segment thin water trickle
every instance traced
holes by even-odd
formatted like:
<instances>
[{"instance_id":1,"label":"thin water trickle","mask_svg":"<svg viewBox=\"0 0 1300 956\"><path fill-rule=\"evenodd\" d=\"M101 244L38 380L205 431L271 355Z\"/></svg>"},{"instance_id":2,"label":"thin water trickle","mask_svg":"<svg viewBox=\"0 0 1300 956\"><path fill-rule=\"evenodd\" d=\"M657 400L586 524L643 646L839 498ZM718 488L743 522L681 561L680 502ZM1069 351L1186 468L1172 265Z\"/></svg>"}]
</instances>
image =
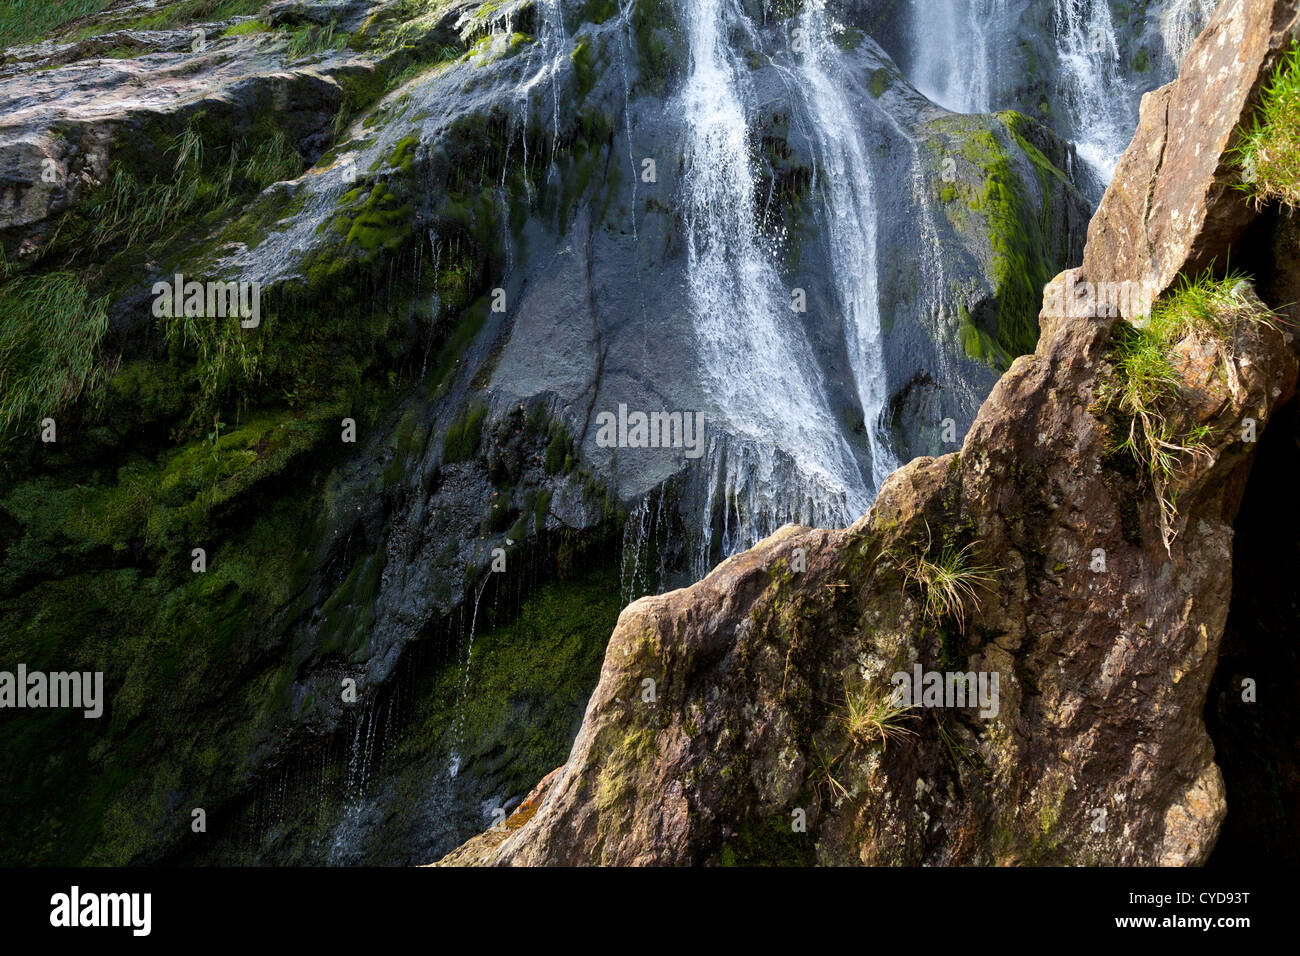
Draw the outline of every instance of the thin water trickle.
<instances>
[{"instance_id":1,"label":"thin water trickle","mask_svg":"<svg viewBox=\"0 0 1300 956\"><path fill-rule=\"evenodd\" d=\"M844 66L832 38L823 0L806 0L799 20L807 45L797 64L820 160L817 185L825 211L824 226L830 248L830 266L867 435L871 460L871 490L873 494L898 464L883 431L888 394L878 283L876 179L862 134L863 124L845 96Z\"/></svg>"},{"instance_id":2,"label":"thin water trickle","mask_svg":"<svg viewBox=\"0 0 1300 956\"><path fill-rule=\"evenodd\" d=\"M993 108L993 73L992 62L996 40L995 31L1005 23L1008 14L1006 0L921 0L911 4L913 84L930 100L954 112L983 113Z\"/></svg>"},{"instance_id":3,"label":"thin water trickle","mask_svg":"<svg viewBox=\"0 0 1300 956\"><path fill-rule=\"evenodd\" d=\"M456 707L456 714L452 738L453 744L448 775L453 778L457 776L461 765L461 750L463 743L462 737L465 705L468 695L477 616L481 600L490 580L486 577L475 599L468 632L465 667L462 680L461 692Z\"/></svg>"}]
</instances>

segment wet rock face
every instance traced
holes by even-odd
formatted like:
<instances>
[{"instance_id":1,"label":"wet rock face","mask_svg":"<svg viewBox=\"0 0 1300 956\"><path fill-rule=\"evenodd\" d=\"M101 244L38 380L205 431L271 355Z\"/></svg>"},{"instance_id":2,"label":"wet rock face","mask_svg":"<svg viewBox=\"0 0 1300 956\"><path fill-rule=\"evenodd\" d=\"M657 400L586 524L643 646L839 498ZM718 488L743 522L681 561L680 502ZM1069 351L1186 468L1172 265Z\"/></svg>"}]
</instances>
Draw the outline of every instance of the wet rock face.
<instances>
[{"instance_id":1,"label":"wet rock face","mask_svg":"<svg viewBox=\"0 0 1300 956\"><path fill-rule=\"evenodd\" d=\"M415 128L418 142L398 183L382 176L397 196L423 215L410 225L433 228L432 250L461 227L480 233L477 254L518 303L493 388L523 400L553 394L572 410L655 405L704 409L724 432L734 411L706 389L690 314L679 161L684 136L679 97L689 62L689 26L683 12L645 2L629 23L586 8L567 11L572 33L557 40L574 58L542 43L544 17L534 5L513 3L485 15L472 3L451 4L402 39L422 51L448 43L472 44L495 31L499 39L479 57L426 75L340 153L366 173ZM115 164L166 175L166 158L156 144L201 111L234 142L271 114L310 167L330 144L330 121L361 90L383 83L376 74L395 54L360 40L396 28L395 4L359 1L327 5L271 4L255 32L235 33L246 21L212 26L198 51L189 24L166 30L107 30L83 40L20 48L0 71L0 158L7 186L0 197L0 233L9 261L22 265L42 252L66 214L104 187ZM1083 221L1088 205L1067 177L1043 177L1036 160L995 121L975 119L938 137L930 124L937 111L906 84L886 55L848 13L823 42L835 52L835 81L846 86L872 166L888 393L895 394L923 374L943 393L935 404L908 409L888 424L899 457L938 450L938 423L951 417L964 432L997 372L1025 343L1008 331L1032 316L1019 297L1009 302L990 241L1006 230ZM805 290L812 301L804 324L815 366L805 370L829 383L828 405L845 409L844 438L869 473L861 408L844 327L856 321L836 284L837 263L825 235L825 189L805 91L791 86L790 24L756 4L745 10L757 30L742 49L755 143L754 174L764 195L760 241L773 245L784 285ZM340 201L351 188L331 156L313 176L255 204L270 226L291 202L304 207L296 225L271 229L263 252L226 255L222 266L270 284L310 278L311 266L330 256L353 256L354 234L317 231L322 218L349 212ZM491 222L463 222L472 204L439 188L450 169L484 160L501 168L497 216L518 203L509 173L557 147L561 218L538 208L503 249L484 248ZM641 494L684 466L674 459L623 470L591 440L589 415L571 415L570 427L624 497ZM295 59L276 38L302 26L328 22L354 35L351 45ZM990 177L1024 200L1012 220L990 225L973 210ZM1036 240L1054 272L1080 255L1082 237L1069 228ZM655 333L685 344L678 361L666 368L648 348L643 310L663 327ZM420 245L423 227L375 237L395 247ZM1070 168L1069 150L1031 134L1051 162ZM962 323L969 314L1003 350L981 347ZM643 158L658 158L658 182L635 184ZM538 199L536 169L525 171L524 200ZM529 31L528 41L501 43L500 30ZM501 141L486 156L477 139L488 131ZM992 147L967 148L967 140L992 135ZM552 102L561 90L568 105L560 116ZM914 249L933 249L918 264ZM123 48L142 56L116 60Z\"/></svg>"},{"instance_id":2,"label":"wet rock face","mask_svg":"<svg viewBox=\"0 0 1300 956\"><path fill-rule=\"evenodd\" d=\"M1188 422L1208 427L1206 447L1175 480L1177 533L1166 547L1159 504L1116 448L1115 421L1096 397L1115 381L1114 345L1124 323L1116 316L1064 317L1048 308L1036 354L1017 360L984 404L959 454L914 461L890 477L867 516L844 532L789 528L721 565L693 588L639 601L624 610L607 651L602 676L567 764L546 780L538 807L459 849L446 863L1032 863L1189 865L1209 859L1226 813L1225 786L1202 718L1229 609L1234 522L1255 453L1248 426L1268 422L1294 393L1298 364L1289 334L1273 324L1240 321L1221 342L1179 343ZM1115 282L1136 259L1110 236L1180 236L1159 268L1172 275L1228 254L1233 236L1216 225L1250 218L1244 201L1215 183L1219 162L1197 155L1219 143L1215 120L1203 145L1191 133L1150 152L1165 127L1164 113L1149 111L1095 224L1083 268L1058 277L1046 298L1065 282ZM1263 38L1296 18L1292 0L1226 5L1164 97L1190 111L1220 110L1225 79L1214 53L1225 31ZM921 705L905 716L880 710L894 673L923 672L999 675L997 708ZM936 613L917 555L962 555L971 589L957 616ZM1181 204L1126 206L1124 197L1158 194L1167 171L1196 168L1206 177L1183 188L1214 199L1197 229L1184 231ZM1251 89L1277 48L1271 39L1236 66ZM1218 690L1216 727L1243 720ZM1238 287L1239 318L1260 307L1255 290ZM1252 103L1244 97L1231 123L1239 122Z\"/></svg>"},{"instance_id":3,"label":"wet rock face","mask_svg":"<svg viewBox=\"0 0 1300 956\"><path fill-rule=\"evenodd\" d=\"M10 262L19 265L39 254L56 233L61 216L107 184L113 163L125 165L139 175L168 165L159 144L201 112L211 117L231 141L239 140L272 115L309 163L320 157L324 135L345 97L344 85L374 71L374 63L335 52L312 69L286 69L290 58L261 34L224 36L228 24L204 24L200 31L188 25L166 30L111 29L71 42L50 41L13 50L0 64L0 238ZM356 24L372 4L357 2L329 9L343 27Z\"/></svg>"}]
</instances>

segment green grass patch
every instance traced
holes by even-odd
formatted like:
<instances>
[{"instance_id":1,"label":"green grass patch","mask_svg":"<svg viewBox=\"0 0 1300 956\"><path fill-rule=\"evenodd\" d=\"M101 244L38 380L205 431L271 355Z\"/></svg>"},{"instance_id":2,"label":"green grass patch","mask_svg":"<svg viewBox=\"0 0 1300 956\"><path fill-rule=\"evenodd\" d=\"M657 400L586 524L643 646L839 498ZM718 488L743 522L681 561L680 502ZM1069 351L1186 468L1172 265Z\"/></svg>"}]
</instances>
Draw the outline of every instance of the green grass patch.
<instances>
[{"instance_id":1,"label":"green grass patch","mask_svg":"<svg viewBox=\"0 0 1300 956\"><path fill-rule=\"evenodd\" d=\"M1186 467L1208 452L1209 427L1186 422L1182 407L1183 385L1172 350L1189 338L1195 343L1224 343L1230 349L1243 322L1275 324L1276 316L1258 303L1248 300L1240 293L1247 276L1231 271L1221 280L1207 272L1195 278L1183 277L1173 292L1157 302L1146 325L1117 324L1111 355L1115 374L1099 391L1100 407L1116 415L1117 423L1112 432L1112 450L1131 455L1154 490L1160 506L1162 535L1167 548L1176 535L1177 502L1172 487Z\"/></svg>"},{"instance_id":2,"label":"green grass patch","mask_svg":"<svg viewBox=\"0 0 1300 956\"><path fill-rule=\"evenodd\" d=\"M302 159L284 134L277 131L259 141L247 141L215 148L207 143L202 130L203 116L193 118L187 129L165 146L165 154L172 159L171 172L143 184L122 164L115 164L109 183L92 202L92 220L89 241L94 247L123 240L127 246L165 233L189 220L228 210L243 196L261 191L274 183L296 177L302 170Z\"/></svg>"},{"instance_id":3,"label":"green grass patch","mask_svg":"<svg viewBox=\"0 0 1300 956\"><path fill-rule=\"evenodd\" d=\"M113 24L110 29L127 28L149 30L164 30L195 23L223 21L236 17L257 13L268 0L182 0L168 4L148 13L119 24ZM90 34L105 32L105 27L99 27Z\"/></svg>"},{"instance_id":4,"label":"green grass patch","mask_svg":"<svg viewBox=\"0 0 1300 956\"><path fill-rule=\"evenodd\" d=\"M1232 153L1242 176L1238 187L1248 194L1259 207L1275 202L1294 207L1300 205L1300 43L1296 43L1284 57L1264 92L1262 102L1252 122L1242 130L1242 135Z\"/></svg>"},{"instance_id":5,"label":"green grass patch","mask_svg":"<svg viewBox=\"0 0 1300 956\"><path fill-rule=\"evenodd\" d=\"M349 34L336 31L335 25L332 21L324 27L309 24L304 24L289 31L288 55L292 60L314 55L329 50L340 50L347 46L349 39Z\"/></svg>"},{"instance_id":6,"label":"green grass patch","mask_svg":"<svg viewBox=\"0 0 1300 956\"><path fill-rule=\"evenodd\" d=\"M42 418L53 417L86 392L96 393L104 381L105 370L97 361L98 346L107 328L107 300L93 298L81 278L71 272L57 272L34 277L20 277L0 285L0 442L16 430L30 428L34 435ZM4 264L0 261L0 279L4 274Z\"/></svg>"},{"instance_id":7,"label":"green grass patch","mask_svg":"<svg viewBox=\"0 0 1300 956\"><path fill-rule=\"evenodd\" d=\"M0 6L0 48L29 43L44 39L64 24L84 16L98 12L108 6L113 0L33 0L6 0Z\"/></svg>"}]
</instances>

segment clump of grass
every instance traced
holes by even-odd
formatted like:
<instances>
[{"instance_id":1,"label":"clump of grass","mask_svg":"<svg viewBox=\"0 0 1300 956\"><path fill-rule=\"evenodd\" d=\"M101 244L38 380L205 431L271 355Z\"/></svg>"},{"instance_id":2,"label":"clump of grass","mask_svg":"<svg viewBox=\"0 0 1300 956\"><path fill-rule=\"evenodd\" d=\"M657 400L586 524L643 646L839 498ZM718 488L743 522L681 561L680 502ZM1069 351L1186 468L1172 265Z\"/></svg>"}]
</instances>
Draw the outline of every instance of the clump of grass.
<instances>
[{"instance_id":1,"label":"clump of grass","mask_svg":"<svg viewBox=\"0 0 1300 956\"><path fill-rule=\"evenodd\" d=\"M1276 316L1256 301L1248 300L1243 293L1249 278L1233 270L1220 280L1208 271L1195 278L1183 277L1173 293L1156 304L1146 324L1119 323L1113 350L1114 376L1099 391L1101 407L1128 420L1113 448L1131 454L1150 483L1160 505L1162 539L1167 550L1176 536L1177 502L1172 488L1183 470L1195 460L1209 454L1210 428L1205 424L1183 425L1180 412L1183 385L1173 358L1174 347L1189 339L1196 344L1217 343L1223 346L1225 376L1236 376L1232 349L1241 325L1248 322L1274 325Z\"/></svg>"},{"instance_id":2,"label":"clump of grass","mask_svg":"<svg viewBox=\"0 0 1300 956\"><path fill-rule=\"evenodd\" d=\"M1300 43L1295 43L1283 58L1264 91L1261 104L1251 124L1244 128L1233 153L1241 173L1239 187L1249 194L1258 207L1277 202L1293 207L1300 206Z\"/></svg>"},{"instance_id":3,"label":"clump of grass","mask_svg":"<svg viewBox=\"0 0 1300 956\"><path fill-rule=\"evenodd\" d=\"M234 17L257 13L268 0L180 0L160 7L154 11L133 19L124 25L137 29L164 30L192 23L224 21Z\"/></svg>"},{"instance_id":4,"label":"clump of grass","mask_svg":"<svg viewBox=\"0 0 1300 956\"><path fill-rule=\"evenodd\" d=\"M0 6L0 48L32 42L44 38L64 24L84 16L98 12L109 5L110 0L6 0Z\"/></svg>"},{"instance_id":5,"label":"clump of grass","mask_svg":"<svg viewBox=\"0 0 1300 956\"><path fill-rule=\"evenodd\" d=\"M95 245L124 240L129 246L145 238L158 236L190 219L230 208L241 196L260 191L276 182L295 177L301 170L301 159L284 134L278 131L258 142L238 144L214 151L206 145L200 129L202 118L198 116L167 148L168 155L174 156L172 174L144 185L119 164L115 167L104 196L97 204L90 242Z\"/></svg>"},{"instance_id":6,"label":"clump of grass","mask_svg":"<svg viewBox=\"0 0 1300 956\"><path fill-rule=\"evenodd\" d=\"M904 562L902 570L907 580L918 587L925 597L925 617L935 626L945 619L954 620L964 633L968 608L979 606L978 589L992 587L994 568L976 563L973 556L973 543L958 549L952 542L944 544L937 558L931 558L932 540L928 540L925 549L911 556Z\"/></svg>"},{"instance_id":7,"label":"clump of grass","mask_svg":"<svg viewBox=\"0 0 1300 956\"><path fill-rule=\"evenodd\" d=\"M345 47L349 40L348 34L336 32L335 23L332 21L324 27L306 24L289 31L288 56L293 59L314 55L329 49L339 50Z\"/></svg>"},{"instance_id":8,"label":"clump of grass","mask_svg":"<svg viewBox=\"0 0 1300 956\"><path fill-rule=\"evenodd\" d=\"M845 693L846 700L845 711L841 718L849 737L857 744L866 746L877 740L886 747L890 740L900 739L917 734L904 725L904 721L916 719L907 708L896 705L889 694L881 694L864 685L857 688L846 686Z\"/></svg>"},{"instance_id":9,"label":"clump of grass","mask_svg":"<svg viewBox=\"0 0 1300 956\"><path fill-rule=\"evenodd\" d=\"M836 766L843 757L844 753L832 758L828 757L814 741L811 764L811 775L819 797L827 790L831 800L846 798L850 795L848 790L838 778L836 774Z\"/></svg>"},{"instance_id":10,"label":"clump of grass","mask_svg":"<svg viewBox=\"0 0 1300 956\"><path fill-rule=\"evenodd\" d=\"M20 277L0 284L0 439L21 428L36 430L41 419L54 416L87 391L94 392L103 384L107 372L97 360L97 350L108 324L106 298L93 299L81 277L69 272L58 272L37 276ZM5 266L0 260L0 281L5 276Z\"/></svg>"}]
</instances>

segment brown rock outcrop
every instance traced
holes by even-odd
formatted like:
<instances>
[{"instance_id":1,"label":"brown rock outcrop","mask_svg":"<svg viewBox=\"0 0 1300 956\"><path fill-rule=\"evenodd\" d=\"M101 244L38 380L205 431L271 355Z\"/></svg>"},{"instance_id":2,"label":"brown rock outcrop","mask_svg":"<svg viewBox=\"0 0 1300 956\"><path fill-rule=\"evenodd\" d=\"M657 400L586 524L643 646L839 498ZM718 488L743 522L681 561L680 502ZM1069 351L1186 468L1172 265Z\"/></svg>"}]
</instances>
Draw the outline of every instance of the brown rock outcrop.
<instances>
[{"instance_id":1,"label":"brown rock outcrop","mask_svg":"<svg viewBox=\"0 0 1300 956\"><path fill-rule=\"evenodd\" d=\"M1209 857L1225 814L1224 787L1202 716L1229 605L1233 527L1253 455L1247 419L1262 427L1294 391L1297 363L1288 335L1275 325L1242 320L1224 341L1180 344L1188 423L1208 427L1204 453L1186 461L1171 489L1178 503L1177 534L1166 548L1159 504L1113 436L1115 423L1094 399L1117 374L1110 360L1118 318L1044 314L1038 351L1015 362L985 403L959 454L913 461L889 478L867 516L846 531L786 528L686 590L640 600L623 611L572 753L529 814L505 831L476 837L444 861L453 864L865 863L870 864L1199 864ZM1190 54L1182 78L1146 101L1141 128L1091 229L1085 265L1067 278L1098 283L1152 280L1167 290L1175 277L1223 261L1254 215L1230 184L1223 153L1297 19L1298 0L1226 2ZM969 673L998 679L995 706L919 706L901 715L887 709L892 674ZM942 612L923 560L970 571L964 615ZM1260 306L1252 288L1237 289L1242 315Z\"/></svg>"},{"instance_id":2,"label":"brown rock outcrop","mask_svg":"<svg viewBox=\"0 0 1300 956\"><path fill-rule=\"evenodd\" d=\"M1229 151L1238 127L1249 114L1282 55L1300 30L1300 4L1292 0L1231 0L1222 4L1186 58L1180 79L1143 97L1139 127L1089 228L1083 273L1111 281L1154 282L1159 293L1168 290L1180 274L1198 272L1216 264L1222 267L1226 253L1257 216L1233 186L1239 175Z\"/></svg>"}]
</instances>

